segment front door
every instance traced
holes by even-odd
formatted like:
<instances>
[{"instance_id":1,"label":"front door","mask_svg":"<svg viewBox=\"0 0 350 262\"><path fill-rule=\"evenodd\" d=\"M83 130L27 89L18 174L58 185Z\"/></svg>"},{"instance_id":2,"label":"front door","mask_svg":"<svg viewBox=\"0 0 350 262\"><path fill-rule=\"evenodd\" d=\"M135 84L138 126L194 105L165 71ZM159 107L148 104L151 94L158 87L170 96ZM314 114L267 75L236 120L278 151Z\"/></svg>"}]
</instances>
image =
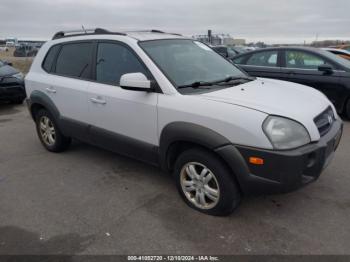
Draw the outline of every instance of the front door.
<instances>
[{"instance_id":1,"label":"front door","mask_svg":"<svg viewBox=\"0 0 350 262\"><path fill-rule=\"evenodd\" d=\"M95 74L96 82L89 83L89 115L91 127L91 139L94 144L100 145L111 150L120 152L133 157L150 162L157 162L157 157L156 152L158 143L157 128L157 107L158 93L133 91L123 89L119 86L119 82L122 75L128 73L143 73L150 79L151 75L137 56L131 49L122 43L114 42L98 42L96 50L96 70Z\"/></svg>"},{"instance_id":2,"label":"front door","mask_svg":"<svg viewBox=\"0 0 350 262\"><path fill-rule=\"evenodd\" d=\"M332 65L322 57L310 52L298 50L285 50L285 67L282 68L282 71L289 77L289 81L301 84L312 87L324 93L330 100L336 106L341 104L340 101L342 99L341 95L343 92L344 86L342 86L340 82L339 73L333 65L334 71L330 73L323 72L318 70L318 66L326 64Z\"/></svg>"}]
</instances>

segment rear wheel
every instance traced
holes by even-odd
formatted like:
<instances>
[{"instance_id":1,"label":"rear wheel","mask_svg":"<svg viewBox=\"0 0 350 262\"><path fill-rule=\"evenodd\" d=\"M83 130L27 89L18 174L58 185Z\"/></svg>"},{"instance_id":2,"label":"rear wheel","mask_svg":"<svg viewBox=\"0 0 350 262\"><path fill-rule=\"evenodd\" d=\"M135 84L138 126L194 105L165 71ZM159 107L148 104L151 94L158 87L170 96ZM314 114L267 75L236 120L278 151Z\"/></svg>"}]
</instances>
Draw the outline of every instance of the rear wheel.
<instances>
[{"instance_id":1,"label":"rear wheel","mask_svg":"<svg viewBox=\"0 0 350 262\"><path fill-rule=\"evenodd\" d=\"M54 119L50 113L47 110L43 109L37 113L35 117L36 121L36 127L39 138L41 142L46 149L51 152L61 152L65 150L69 147L71 143L71 139L63 135L59 129Z\"/></svg>"},{"instance_id":2,"label":"rear wheel","mask_svg":"<svg viewBox=\"0 0 350 262\"><path fill-rule=\"evenodd\" d=\"M199 149L191 149L181 154L175 163L174 176L176 180L176 184L181 196L189 206L201 212L209 215L220 216L228 215L233 212L235 208L237 208L240 202L240 191L230 171L222 161L213 153Z\"/></svg>"}]
</instances>

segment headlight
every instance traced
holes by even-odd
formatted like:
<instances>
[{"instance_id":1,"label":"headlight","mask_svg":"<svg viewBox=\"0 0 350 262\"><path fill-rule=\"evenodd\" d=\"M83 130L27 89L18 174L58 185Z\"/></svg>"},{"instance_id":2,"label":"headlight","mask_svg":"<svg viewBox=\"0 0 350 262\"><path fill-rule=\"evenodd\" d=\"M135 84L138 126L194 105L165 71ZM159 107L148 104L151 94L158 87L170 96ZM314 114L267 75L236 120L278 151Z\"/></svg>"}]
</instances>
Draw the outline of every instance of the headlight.
<instances>
[{"instance_id":1,"label":"headlight","mask_svg":"<svg viewBox=\"0 0 350 262\"><path fill-rule=\"evenodd\" d=\"M19 72L20 73L17 73L13 75L11 76L20 80L23 80L24 76L23 73Z\"/></svg>"},{"instance_id":2,"label":"headlight","mask_svg":"<svg viewBox=\"0 0 350 262\"><path fill-rule=\"evenodd\" d=\"M264 122L263 126L263 130L273 145L275 149L283 150L296 148L306 144L310 143L311 141L308 131L299 123L295 121L286 118L274 116L269 116Z\"/></svg>"}]
</instances>

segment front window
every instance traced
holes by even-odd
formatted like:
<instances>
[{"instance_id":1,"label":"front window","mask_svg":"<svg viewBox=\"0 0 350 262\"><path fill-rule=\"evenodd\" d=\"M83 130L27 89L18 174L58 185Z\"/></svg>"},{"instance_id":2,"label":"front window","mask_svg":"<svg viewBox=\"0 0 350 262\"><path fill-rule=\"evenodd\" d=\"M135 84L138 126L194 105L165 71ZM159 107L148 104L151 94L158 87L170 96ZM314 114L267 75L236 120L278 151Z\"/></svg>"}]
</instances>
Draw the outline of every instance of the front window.
<instances>
[{"instance_id":1,"label":"front window","mask_svg":"<svg viewBox=\"0 0 350 262\"><path fill-rule=\"evenodd\" d=\"M115 85L119 85L120 79L122 75L129 73L142 73L148 77L150 76L138 59L130 50L130 49L122 45L114 43L100 43L97 50L96 81L102 83Z\"/></svg>"},{"instance_id":2,"label":"front window","mask_svg":"<svg viewBox=\"0 0 350 262\"><path fill-rule=\"evenodd\" d=\"M177 88L185 86L197 82L213 82L230 77L244 78L248 77L231 63L204 44L197 41L184 39L170 40L160 40L140 42L140 45L143 49ZM193 88L189 87L185 89L178 89L185 92L199 90L208 89L223 88L225 87L213 85L200 88Z\"/></svg>"}]
</instances>

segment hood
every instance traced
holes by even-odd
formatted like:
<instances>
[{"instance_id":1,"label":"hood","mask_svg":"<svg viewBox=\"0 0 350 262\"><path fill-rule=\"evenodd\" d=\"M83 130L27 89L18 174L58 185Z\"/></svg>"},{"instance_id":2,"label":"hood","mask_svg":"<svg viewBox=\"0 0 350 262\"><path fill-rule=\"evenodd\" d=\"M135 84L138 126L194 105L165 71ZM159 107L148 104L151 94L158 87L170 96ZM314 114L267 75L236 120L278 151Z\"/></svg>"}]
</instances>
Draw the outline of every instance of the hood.
<instances>
[{"instance_id":1,"label":"hood","mask_svg":"<svg viewBox=\"0 0 350 262\"><path fill-rule=\"evenodd\" d=\"M15 74L19 73L19 71L12 67L7 65L3 65L5 66L0 67L0 77L9 76L11 76Z\"/></svg>"},{"instance_id":2,"label":"hood","mask_svg":"<svg viewBox=\"0 0 350 262\"><path fill-rule=\"evenodd\" d=\"M262 78L258 78L257 80L249 82L248 83L205 94L199 95L204 99L240 106L263 112L270 115L277 115L293 119L303 124L309 129L314 129L315 125L313 119L321 113L330 105L334 108L329 100L320 92L310 87L289 82Z\"/></svg>"}]
</instances>

